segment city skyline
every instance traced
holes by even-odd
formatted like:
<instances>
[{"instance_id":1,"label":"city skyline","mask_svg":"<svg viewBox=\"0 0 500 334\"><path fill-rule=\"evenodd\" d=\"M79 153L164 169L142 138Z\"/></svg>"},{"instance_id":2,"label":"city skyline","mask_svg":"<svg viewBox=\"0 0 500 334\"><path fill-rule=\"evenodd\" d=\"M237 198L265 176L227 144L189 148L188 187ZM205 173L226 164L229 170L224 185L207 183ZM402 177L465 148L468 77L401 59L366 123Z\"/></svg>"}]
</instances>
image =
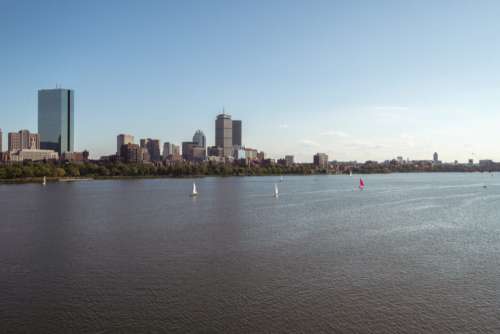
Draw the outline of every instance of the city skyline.
<instances>
[{"instance_id":1,"label":"city skyline","mask_svg":"<svg viewBox=\"0 0 500 334\"><path fill-rule=\"evenodd\" d=\"M218 1L212 5L190 2L178 3L148 2L148 6L129 1L102 3L95 1L59 6L57 1L43 3L24 1L0 3L0 40L8 52L1 55L0 124L4 134L24 128L36 133L36 91L59 84L76 92L75 151L88 149L94 158L115 152L117 133L131 133L137 138L155 138L177 144L190 139L194 130L201 129L207 137L207 146L214 145L213 119L223 108L245 122L244 144L257 147L275 159L291 153L298 162L310 162L315 153L324 152L333 160L381 161L400 156L428 160L436 150L443 161L466 161L470 158L500 160L498 102L496 96L499 83L494 74L500 67L500 50L495 42L500 25L493 14L500 9L500 3L485 1L479 6L466 1L416 2L409 6L387 1L358 5L338 2L294 3L278 1L254 3ZM468 25L456 25L457 21L467 21Z\"/></svg>"}]
</instances>

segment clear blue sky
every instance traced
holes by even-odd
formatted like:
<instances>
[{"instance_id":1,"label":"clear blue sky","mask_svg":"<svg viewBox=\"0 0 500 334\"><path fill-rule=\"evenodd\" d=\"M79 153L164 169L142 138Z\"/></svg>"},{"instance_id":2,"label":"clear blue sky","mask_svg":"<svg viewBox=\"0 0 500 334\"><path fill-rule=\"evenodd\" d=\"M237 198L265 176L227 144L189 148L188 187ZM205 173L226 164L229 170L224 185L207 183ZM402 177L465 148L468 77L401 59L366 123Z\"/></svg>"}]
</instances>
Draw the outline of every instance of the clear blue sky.
<instances>
[{"instance_id":1,"label":"clear blue sky","mask_svg":"<svg viewBox=\"0 0 500 334\"><path fill-rule=\"evenodd\" d=\"M0 126L5 133L23 128L37 131L36 90L61 85L75 90L76 133L75 144L77 150L89 149L94 157L115 152L115 136L121 132L133 134L136 138L149 137L178 143L190 139L197 128L204 130L209 146L214 143L214 119L223 106L234 118L243 120L244 145L264 150L274 158L291 152L301 161L311 161L314 152L327 152L331 159L346 160L389 159L399 155L416 159L430 159L435 150L446 161L485 158L500 159L500 1L410 1L347 0L343 1L138 1L50 1L0 0Z\"/></svg>"}]
</instances>

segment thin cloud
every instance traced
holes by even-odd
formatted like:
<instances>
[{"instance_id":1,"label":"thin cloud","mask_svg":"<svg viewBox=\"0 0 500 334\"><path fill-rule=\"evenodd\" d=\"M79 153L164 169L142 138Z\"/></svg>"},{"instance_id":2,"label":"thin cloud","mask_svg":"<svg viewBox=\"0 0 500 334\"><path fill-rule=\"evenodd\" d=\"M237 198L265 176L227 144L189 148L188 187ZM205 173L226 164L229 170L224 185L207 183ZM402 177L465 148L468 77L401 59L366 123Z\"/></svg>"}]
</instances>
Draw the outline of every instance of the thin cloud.
<instances>
[{"instance_id":1,"label":"thin cloud","mask_svg":"<svg viewBox=\"0 0 500 334\"><path fill-rule=\"evenodd\" d=\"M289 127L289 125L287 124L281 124L280 123L279 128L284 129L290 128Z\"/></svg>"},{"instance_id":2,"label":"thin cloud","mask_svg":"<svg viewBox=\"0 0 500 334\"><path fill-rule=\"evenodd\" d=\"M320 135L325 136L333 136L340 137L344 138L349 137L351 136L345 132L342 131L330 130L328 131L327 131L320 133Z\"/></svg>"},{"instance_id":3,"label":"thin cloud","mask_svg":"<svg viewBox=\"0 0 500 334\"><path fill-rule=\"evenodd\" d=\"M321 145L320 144L314 141L307 139L303 139L299 141L299 143L305 146L313 147L317 147Z\"/></svg>"},{"instance_id":4,"label":"thin cloud","mask_svg":"<svg viewBox=\"0 0 500 334\"><path fill-rule=\"evenodd\" d=\"M410 109L409 107L403 106L376 106L372 108L377 111L405 111Z\"/></svg>"}]
</instances>

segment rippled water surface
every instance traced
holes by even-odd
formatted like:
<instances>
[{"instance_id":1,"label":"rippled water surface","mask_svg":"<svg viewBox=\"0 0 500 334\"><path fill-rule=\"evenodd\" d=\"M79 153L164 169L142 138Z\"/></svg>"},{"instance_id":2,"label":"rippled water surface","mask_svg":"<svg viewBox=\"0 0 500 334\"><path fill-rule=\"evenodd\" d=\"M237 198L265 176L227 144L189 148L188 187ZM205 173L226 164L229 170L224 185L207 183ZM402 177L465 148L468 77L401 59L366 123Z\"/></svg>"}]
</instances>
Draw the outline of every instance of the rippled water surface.
<instances>
[{"instance_id":1,"label":"rippled water surface","mask_svg":"<svg viewBox=\"0 0 500 334\"><path fill-rule=\"evenodd\" d=\"M365 176L366 191L356 191L357 177L335 176L286 177L280 184L278 177L207 178L196 180L201 196L189 198L192 179L101 181L39 185L0 185L0 328L3 333L68 333L72 332L113 333L163 332L176 333L259 333L264 332L305 333L337 332L348 333L410 333L423 332L500 333L500 174L403 174ZM274 181L279 183L280 198L272 198Z\"/></svg>"}]
</instances>

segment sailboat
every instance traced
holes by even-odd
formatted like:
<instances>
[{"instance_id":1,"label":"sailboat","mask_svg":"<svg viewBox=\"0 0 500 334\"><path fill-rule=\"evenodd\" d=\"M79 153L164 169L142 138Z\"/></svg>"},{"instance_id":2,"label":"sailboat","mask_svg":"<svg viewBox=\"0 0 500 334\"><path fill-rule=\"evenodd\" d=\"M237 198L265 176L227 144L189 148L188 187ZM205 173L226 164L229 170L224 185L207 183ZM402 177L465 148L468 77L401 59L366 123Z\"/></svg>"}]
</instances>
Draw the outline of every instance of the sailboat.
<instances>
[{"instance_id":1,"label":"sailboat","mask_svg":"<svg viewBox=\"0 0 500 334\"><path fill-rule=\"evenodd\" d=\"M44 176L43 178L42 185L45 186L46 184L46 177Z\"/></svg>"},{"instance_id":2,"label":"sailboat","mask_svg":"<svg viewBox=\"0 0 500 334\"><path fill-rule=\"evenodd\" d=\"M279 197L279 193L277 184L274 184L274 197L277 198Z\"/></svg>"},{"instance_id":3,"label":"sailboat","mask_svg":"<svg viewBox=\"0 0 500 334\"><path fill-rule=\"evenodd\" d=\"M359 188L360 190L364 190L365 185L363 180L361 177L359 183Z\"/></svg>"},{"instance_id":4,"label":"sailboat","mask_svg":"<svg viewBox=\"0 0 500 334\"><path fill-rule=\"evenodd\" d=\"M283 182L284 181L284 177L282 175L280 178L280 182Z\"/></svg>"},{"instance_id":5,"label":"sailboat","mask_svg":"<svg viewBox=\"0 0 500 334\"><path fill-rule=\"evenodd\" d=\"M352 170L350 170L349 175L350 176L352 176L353 175Z\"/></svg>"},{"instance_id":6,"label":"sailboat","mask_svg":"<svg viewBox=\"0 0 500 334\"><path fill-rule=\"evenodd\" d=\"M198 196L198 192L196 186L196 185L193 181L193 188L192 192L190 196L193 197L194 197Z\"/></svg>"}]
</instances>

